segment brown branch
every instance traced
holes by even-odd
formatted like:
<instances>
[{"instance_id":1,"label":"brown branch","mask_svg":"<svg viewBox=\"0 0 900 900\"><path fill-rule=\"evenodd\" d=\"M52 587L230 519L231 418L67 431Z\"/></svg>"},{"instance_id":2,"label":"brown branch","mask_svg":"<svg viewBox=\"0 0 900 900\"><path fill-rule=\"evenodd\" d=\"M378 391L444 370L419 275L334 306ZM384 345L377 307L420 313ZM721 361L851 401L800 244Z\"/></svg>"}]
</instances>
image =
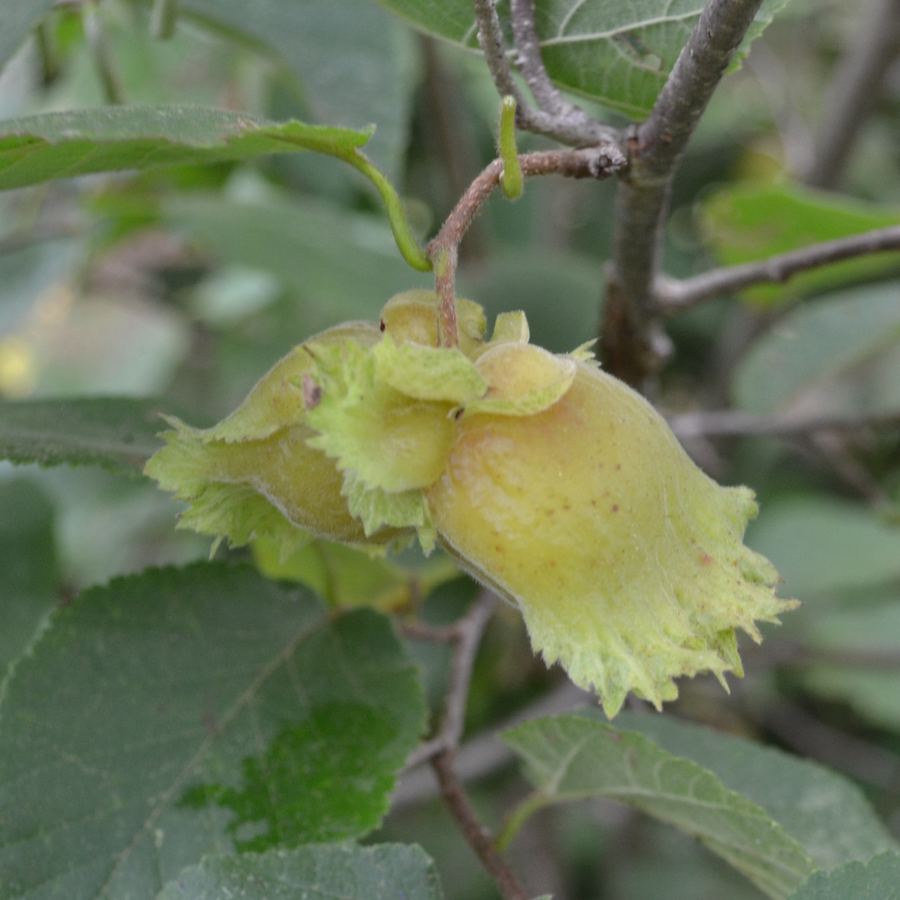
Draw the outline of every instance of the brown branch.
<instances>
[{"instance_id":1,"label":"brown branch","mask_svg":"<svg viewBox=\"0 0 900 900\"><path fill-rule=\"evenodd\" d=\"M430 635L429 639L452 640L456 642L442 722L438 735L418 748L407 760L405 768L409 768L426 761L446 750L455 750L459 745L462 736L465 712L475 654L486 626L496 606L497 598L491 591L483 590L466 616L450 629L442 629L436 637Z\"/></svg>"},{"instance_id":2,"label":"brown branch","mask_svg":"<svg viewBox=\"0 0 900 900\"><path fill-rule=\"evenodd\" d=\"M455 313L455 271L458 246L481 207L499 183L503 168L502 160L496 158L477 176L426 249L426 254L434 264L436 289L440 298L439 321L439 334L441 346L453 346L457 344ZM604 179L619 171L626 163L624 155L614 146L607 145L580 149L541 151L518 156L523 176L528 177L557 174L567 177Z\"/></svg>"},{"instance_id":3,"label":"brown branch","mask_svg":"<svg viewBox=\"0 0 900 900\"><path fill-rule=\"evenodd\" d=\"M481 824L453 768L453 751L446 750L433 758L432 765L439 781L442 798L456 821L463 835L497 885L504 900L528 900L528 896L494 845L490 837Z\"/></svg>"},{"instance_id":4,"label":"brown branch","mask_svg":"<svg viewBox=\"0 0 900 900\"><path fill-rule=\"evenodd\" d=\"M579 108L565 100L551 84L541 61L536 35L533 30L533 1L530 18L535 47L523 51L517 32L516 40L520 63L527 82L534 92L530 78L537 77L541 83L535 96L540 106L549 100L545 86L559 97L550 110L534 109L524 97L513 77L508 58L502 29L494 2L490 0L473 0L478 26L478 39L495 85L501 97L508 95L517 99L516 122L520 129L547 136L569 146L584 147L605 144L618 148L621 141L621 132L596 121ZM520 1L514 4L513 17L514 29L528 26L529 12L523 9ZM537 74L538 65L542 74Z\"/></svg>"},{"instance_id":5,"label":"brown branch","mask_svg":"<svg viewBox=\"0 0 900 900\"><path fill-rule=\"evenodd\" d=\"M630 166L622 178L617 206L613 263L610 267L602 348L606 369L639 388L661 363L660 354L665 351L653 295L653 285L658 271L662 231L671 180L692 133L760 6L762 0L709 0L662 90L647 121L633 132L630 142Z\"/></svg>"},{"instance_id":6,"label":"brown branch","mask_svg":"<svg viewBox=\"0 0 900 900\"><path fill-rule=\"evenodd\" d=\"M836 70L825 103L825 116L816 139L811 163L804 179L809 185L831 189L837 185L861 130L880 94L886 73L900 51L900 2L896 0L870 0L864 22Z\"/></svg>"},{"instance_id":7,"label":"brown branch","mask_svg":"<svg viewBox=\"0 0 900 900\"><path fill-rule=\"evenodd\" d=\"M457 638L441 729L438 736L421 747L408 761L409 766L429 759L440 784L441 796L457 823L464 837L496 884L505 900L527 900L527 895L494 845L486 829L481 825L454 769L454 756L462 736L466 706L476 652L485 628L498 602L497 596L488 590L482 590L468 614L453 627Z\"/></svg>"},{"instance_id":8,"label":"brown branch","mask_svg":"<svg viewBox=\"0 0 900 900\"><path fill-rule=\"evenodd\" d=\"M693 308L706 300L729 294L757 284L768 283L784 283L798 273L855 257L900 249L900 226L890 226L865 233L824 242L773 256L763 261L720 268L690 278L678 280L664 276L657 278L654 291L659 312L665 316L671 316Z\"/></svg>"}]
</instances>

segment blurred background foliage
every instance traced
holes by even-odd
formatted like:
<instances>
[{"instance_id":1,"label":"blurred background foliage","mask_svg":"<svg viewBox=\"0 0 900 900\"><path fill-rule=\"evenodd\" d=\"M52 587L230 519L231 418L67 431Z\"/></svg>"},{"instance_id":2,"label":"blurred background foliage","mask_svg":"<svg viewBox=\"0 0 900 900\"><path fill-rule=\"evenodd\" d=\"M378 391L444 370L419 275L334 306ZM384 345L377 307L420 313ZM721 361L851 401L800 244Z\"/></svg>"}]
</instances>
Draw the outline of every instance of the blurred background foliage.
<instances>
[{"instance_id":1,"label":"blurred background foliage","mask_svg":"<svg viewBox=\"0 0 900 900\"><path fill-rule=\"evenodd\" d=\"M653 400L671 415L732 408L759 414L831 419L830 427L765 436L688 436L684 441L695 459L719 481L752 485L762 504L748 542L773 560L802 606L759 648L745 647L747 676L726 694L706 677L684 683L670 712L823 761L857 780L894 833L900 834L900 264L897 254L868 258L706 304L669 322L675 350ZM373 318L393 292L431 282L401 261L371 186L332 158L303 155L81 178L0 194L0 396L9 399L92 395L167 396L201 423L227 414L275 360L310 335L346 318ZM431 235L474 176L494 157L498 99L482 61L467 51L422 35L368 0L258 4L258 15L240 0L185 0L174 38L157 42L148 35L149 6L135 0L105 0L101 4L58 2L0 74L0 117L94 107L111 101L192 103L350 127L379 126L368 152L399 187L419 235ZM675 180L664 268L679 277L900 221L900 60L894 64L834 192L803 187L830 81L867 4L864 0L792 0L717 92ZM147 482L93 469L40 469L0 463L0 578L22 602L0 637L0 663L12 658L49 607L84 587L146 566L206 558L209 542L171 527L179 507ZM561 353L597 336L616 185L547 178L530 182L518 203L493 197L462 245L459 292L483 304L490 314L524 308L536 342ZM547 808L528 823L509 854L526 882L560 900L671 898L750 900L763 895L690 839L610 801ZM564 675L533 658L519 614L503 608L490 627L477 666L467 722L473 795L487 825L526 791L523 780L489 732L514 712L565 694ZM350 551L322 549L281 572L257 549L261 567L351 602L357 591L380 591L385 609L408 599L408 569L418 571L426 618L438 626L453 621L471 597L475 586L439 565L403 558L375 571ZM475 900L496 895L426 783L401 785L396 808L377 838L420 842L437 859L448 897ZM435 707L448 674L446 648L413 642ZM522 134L521 150L550 146L545 140ZM617 115L591 106L596 115L621 125Z\"/></svg>"}]
</instances>

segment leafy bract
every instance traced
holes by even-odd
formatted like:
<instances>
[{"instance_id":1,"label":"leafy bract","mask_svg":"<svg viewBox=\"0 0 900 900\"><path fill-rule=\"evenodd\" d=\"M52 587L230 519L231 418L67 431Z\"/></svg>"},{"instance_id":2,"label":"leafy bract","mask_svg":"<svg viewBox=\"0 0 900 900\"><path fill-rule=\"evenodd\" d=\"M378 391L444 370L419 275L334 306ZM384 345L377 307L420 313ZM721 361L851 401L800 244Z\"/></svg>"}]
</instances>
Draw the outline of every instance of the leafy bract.
<instances>
[{"instance_id":1,"label":"leafy bract","mask_svg":"<svg viewBox=\"0 0 900 900\"><path fill-rule=\"evenodd\" d=\"M246 0L181 0L181 9L273 47L300 82L303 95L312 116L317 122L359 128L375 123L378 127L369 148L372 157L394 181L399 176L408 140L408 120L413 91L417 81L413 46L407 31L370 0L271 0L253 5L253 14L248 16Z\"/></svg>"},{"instance_id":2,"label":"leafy bract","mask_svg":"<svg viewBox=\"0 0 900 900\"><path fill-rule=\"evenodd\" d=\"M781 184L749 183L723 188L706 200L702 208L701 225L707 239L723 264L734 265L759 260L821 242L845 237L900 223L900 209L888 207L787 183ZM895 252L866 255L798 274L784 284L763 284L746 289L742 295L755 303L768 304L789 299L896 268L900 256Z\"/></svg>"},{"instance_id":3,"label":"leafy bract","mask_svg":"<svg viewBox=\"0 0 900 900\"><path fill-rule=\"evenodd\" d=\"M897 849L897 845L858 788L851 781L824 767L776 749L663 716L624 713L617 722L621 727L638 731L668 752L696 763L713 772L725 785L761 807L793 837L799 842L819 868L830 869L851 860L867 860L884 851Z\"/></svg>"},{"instance_id":4,"label":"leafy bract","mask_svg":"<svg viewBox=\"0 0 900 900\"><path fill-rule=\"evenodd\" d=\"M33 637L41 621L54 604L58 577L53 529L53 510L48 500L38 486L29 480L16 478L0 483L0 594L0 683L5 676L9 665L23 652Z\"/></svg>"},{"instance_id":5,"label":"leafy bract","mask_svg":"<svg viewBox=\"0 0 900 900\"><path fill-rule=\"evenodd\" d=\"M742 361L735 374L734 393L737 404L748 411L764 413L789 411L795 409L846 418L850 420L900 413L900 309L896 285L874 285L843 292L803 304L784 317L777 328L767 333L754 344Z\"/></svg>"},{"instance_id":6,"label":"leafy bract","mask_svg":"<svg viewBox=\"0 0 900 900\"><path fill-rule=\"evenodd\" d=\"M717 775L694 762L669 752L640 734L612 727L599 719L599 715L573 714L530 721L503 734L503 740L525 760L528 774L546 803L601 796L624 801L693 835L742 872L772 898L787 898L817 867L804 846L760 806L728 787Z\"/></svg>"},{"instance_id":7,"label":"leafy bract","mask_svg":"<svg viewBox=\"0 0 900 900\"><path fill-rule=\"evenodd\" d=\"M311 845L290 850L270 851L262 855L222 856L207 857L198 865L187 868L158 895L157 900L213 900L238 896L245 900L293 900L312 896L319 900L442 900L442 894L433 863L420 847L395 844L366 847L327 845Z\"/></svg>"},{"instance_id":8,"label":"leafy bract","mask_svg":"<svg viewBox=\"0 0 900 900\"><path fill-rule=\"evenodd\" d=\"M110 470L139 475L147 460L163 443L156 436L165 426L161 414L176 412L171 402L149 399L115 398L93 398L87 399L0 402L0 457L16 463L37 463L43 466L68 465L99 465Z\"/></svg>"},{"instance_id":9,"label":"leafy bract","mask_svg":"<svg viewBox=\"0 0 900 900\"><path fill-rule=\"evenodd\" d=\"M900 856L896 853L885 853L865 864L858 862L850 862L829 873L820 872L813 874L803 886L792 896L791 900L853 900L900 900Z\"/></svg>"},{"instance_id":10,"label":"leafy bract","mask_svg":"<svg viewBox=\"0 0 900 900\"><path fill-rule=\"evenodd\" d=\"M376 826L386 810L395 774L419 739L425 712L415 671L385 618L369 609L329 618L308 590L275 585L245 566L203 563L186 568L150 571L89 590L54 617L7 684L0 719L0 897L42 896L150 900L185 866L233 846L259 849L359 836Z\"/></svg>"},{"instance_id":11,"label":"leafy bract","mask_svg":"<svg viewBox=\"0 0 900 900\"><path fill-rule=\"evenodd\" d=\"M0 190L96 172L149 168L153 166L246 159L266 154L313 150L333 155L350 154L367 142L372 131L359 131L294 122L275 123L261 120L248 114L208 108L172 105L116 106L76 111L48 113L0 122Z\"/></svg>"},{"instance_id":12,"label":"leafy bract","mask_svg":"<svg viewBox=\"0 0 900 900\"><path fill-rule=\"evenodd\" d=\"M636 0L628 3L611 3L606 0L536 0L536 23L545 65L552 79L559 85L635 118L643 118L648 115L680 52L698 21L705 4L702 0ZM424 30L471 48L477 48L477 28L471 3L467 0L378 0L384 5ZM739 51L741 57L787 0L765 0ZM500 20L509 20L508 3L500 3Z\"/></svg>"}]
</instances>

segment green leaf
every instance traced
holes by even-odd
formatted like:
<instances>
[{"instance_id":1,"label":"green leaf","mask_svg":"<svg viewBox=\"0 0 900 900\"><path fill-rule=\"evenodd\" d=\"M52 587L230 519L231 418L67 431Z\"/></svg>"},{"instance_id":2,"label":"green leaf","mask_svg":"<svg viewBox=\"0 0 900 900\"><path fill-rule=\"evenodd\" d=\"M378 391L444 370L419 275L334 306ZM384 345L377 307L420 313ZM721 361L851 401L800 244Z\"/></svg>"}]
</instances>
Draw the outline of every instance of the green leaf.
<instances>
[{"instance_id":1,"label":"green leaf","mask_svg":"<svg viewBox=\"0 0 900 900\"><path fill-rule=\"evenodd\" d=\"M900 307L895 286L876 285L845 292L801 305L779 321L778 327L769 332L753 345L737 369L734 386L735 399L742 408L759 413L782 412L801 407L808 413L814 410L826 415L844 416L851 420L900 412Z\"/></svg>"},{"instance_id":2,"label":"green leaf","mask_svg":"<svg viewBox=\"0 0 900 900\"><path fill-rule=\"evenodd\" d=\"M390 844L367 847L326 845L268 852L258 856L206 857L201 864L186 869L157 896L156 900L216 900L237 896L244 900L297 900L309 897L318 900L442 900L443 896L432 861L418 846Z\"/></svg>"},{"instance_id":3,"label":"green leaf","mask_svg":"<svg viewBox=\"0 0 900 900\"><path fill-rule=\"evenodd\" d=\"M831 872L817 872L803 885L789 900L900 900L900 856L895 853L885 853L867 863L851 862Z\"/></svg>"},{"instance_id":4,"label":"green leaf","mask_svg":"<svg viewBox=\"0 0 900 900\"><path fill-rule=\"evenodd\" d=\"M300 82L304 97L316 121L361 129L376 123L377 129L368 148L372 158L394 181L399 177L408 141L408 119L416 77L415 58L410 35L370 0L264 0L255 4L249 17L245 0L181 0L181 10L197 14L273 47Z\"/></svg>"},{"instance_id":5,"label":"green leaf","mask_svg":"<svg viewBox=\"0 0 900 900\"><path fill-rule=\"evenodd\" d=\"M4 678L9 664L22 653L34 636L41 621L54 604L58 574L53 529L53 508L43 492L29 479L13 479L0 483L0 608L0 683Z\"/></svg>"},{"instance_id":6,"label":"green leaf","mask_svg":"<svg viewBox=\"0 0 900 900\"><path fill-rule=\"evenodd\" d=\"M751 183L728 187L714 194L703 203L701 223L704 234L723 264L734 265L763 259L820 242L854 235L900 222L900 210L793 184L767 184ZM760 285L748 289L742 293L749 300L763 304L778 302L893 270L900 258L897 253L879 253L841 262L799 274L783 285Z\"/></svg>"},{"instance_id":7,"label":"green leaf","mask_svg":"<svg viewBox=\"0 0 900 900\"><path fill-rule=\"evenodd\" d=\"M822 594L871 587L900 578L900 530L881 523L871 509L863 505L819 497L803 497L764 507L760 518L752 524L748 534L748 545L770 558L786 582L786 592L803 600L819 599Z\"/></svg>"},{"instance_id":8,"label":"green leaf","mask_svg":"<svg viewBox=\"0 0 900 900\"><path fill-rule=\"evenodd\" d=\"M861 716L870 722L896 731L900 730L900 672L875 668L849 665L844 667L830 666L816 666L805 673L804 682L812 690L830 699L846 702ZM869 608L855 608L845 611L833 611L818 618L811 626L808 637L811 646L837 652L892 653L900 652L900 602L889 602Z\"/></svg>"},{"instance_id":9,"label":"green leaf","mask_svg":"<svg viewBox=\"0 0 900 900\"><path fill-rule=\"evenodd\" d=\"M610 3L605 0L536 0L536 23L545 65L550 76L557 84L635 118L644 118L648 115L680 52L698 21L705 3L700 0L641 0L627 3ZM470 48L477 48L476 25L470 0L379 0L383 5L425 30ZM787 0L765 0L738 53L745 56L752 40L760 34ZM500 5L500 21L509 21L508 2Z\"/></svg>"},{"instance_id":10,"label":"green leaf","mask_svg":"<svg viewBox=\"0 0 900 900\"><path fill-rule=\"evenodd\" d=\"M185 568L150 571L87 591L69 607L60 610L9 680L0 715L0 898L46 895L113 900L152 900L168 880L209 852L228 852L230 845L264 847L356 837L376 827L386 810L395 774L418 741L425 714L415 671L384 616L367 609L329 618L308 590L275 585L245 566L202 563Z\"/></svg>"},{"instance_id":11,"label":"green leaf","mask_svg":"<svg viewBox=\"0 0 900 900\"><path fill-rule=\"evenodd\" d=\"M0 457L18 464L35 462L42 466L69 465L99 465L110 470L134 474L140 473L147 459L164 444L156 435L167 427L160 416L179 412L171 403L163 400L118 398L93 398L87 399L0 402Z\"/></svg>"},{"instance_id":12,"label":"green leaf","mask_svg":"<svg viewBox=\"0 0 900 900\"><path fill-rule=\"evenodd\" d=\"M56 112L0 122L0 190L91 173L129 169L143 169L159 165L193 164L245 159L267 154L313 150L333 155L349 155L368 141L371 132L310 125L299 122L271 123L243 113L208 108L171 105L117 106L67 112Z\"/></svg>"},{"instance_id":13,"label":"green leaf","mask_svg":"<svg viewBox=\"0 0 900 900\"><path fill-rule=\"evenodd\" d=\"M772 898L786 898L817 868L803 846L759 806L729 788L717 776L696 763L670 753L638 733L622 730L601 722L597 716L573 714L535 720L503 733L502 740L525 760L529 777L538 788L543 802L557 802L601 796L626 802L691 834L740 871Z\"/></svg>"},{"instance_id":14,"label":"green leaf","mask_svg":"<svg viewBox=\"0 0 900 900\"><path fill-rule=\"evenodd\" d=\"M616 724L639 732L670 753L693 762L714 773L725 785L759 806L799 842L818 867L830 869L851 860L867 860L884 851L897 849L897 845L876 815L857 786L847 779L826 768L775 749L664 716L622 713Z\"/></svg>"},{"instance_id":15,"label":"green leaf","mask_svg":"<svg viewBox=\"0 0 900 900\"><path fill-rule=\"evenodd\" d=\"M19 48L30 32L50 9L53 4L53 0L16 0L0 4L0 70L4 66Z\"/></svg>"},{"instance_id":16,"label":"green leaf","mask_svg":"<svg viewBox=\"0 0 900 900\"><path fill-rule=\"evenodd\" d=\"M290 293L296 309L297 327L296 341L343 321L362 319L377 321L383 304L395 293L413 287L431 287L432 277L414 272L400 259L386 223L375 216L348 211L326 202L306 198L300 203L288 197L276 196L252 203L208 195L191 195L165 201L161 211L166 222L232 264L239 264L274 275Z\"/></svg>"}]
</instances>

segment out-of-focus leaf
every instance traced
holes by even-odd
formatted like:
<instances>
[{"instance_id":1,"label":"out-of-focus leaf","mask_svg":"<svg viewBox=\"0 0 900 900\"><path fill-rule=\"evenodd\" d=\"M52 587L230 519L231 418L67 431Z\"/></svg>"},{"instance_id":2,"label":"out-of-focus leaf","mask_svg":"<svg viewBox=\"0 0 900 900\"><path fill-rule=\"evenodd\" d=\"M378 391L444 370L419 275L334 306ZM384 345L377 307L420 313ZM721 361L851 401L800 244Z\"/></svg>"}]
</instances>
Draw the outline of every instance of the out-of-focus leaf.
<instances>
[{"instance_id":1,"label":"out-of-focus leaf","mask_svg":"<svg viewBox=\"0 0 900 900\"><path fill-rule=\"evenodd\" d=\"M415 287L432 287L433 277L412 271L398 254L391 233L384 221L368 215L346 211L322 201L305 200L300 204L279 199L248 203L220 197L195 195L174 198L163 205L163 215L167 222L232 264L241 264L273 275L295 295L303 330L292 338L295 343L338 322L355 319L376 320L384 303L396 292Z\"/></svg>"},{"instance_id":2,"label":"out-of-focus leaf","mask_svg":"<svg viewBox=\"0 0 900 900\"><path fill-rule=\"evenodd\" d=\"M34 636L40 622L54 604L57 577L57 570L53 528L53 510L45 495L33 482L22 478L0 482L0 683L5 676L8 665L20 655Z\"/></svg>"},{"instance_id":3,"label":"out-of-focus leaf","mask_svg":"<svg viewBox=\"0 0 900 900\"><path fill-rule=\"evenodd\" d=\"M18 49L29 33L49 10L53 4L53 0L14 0L14 2L6 2L0 5L0 71Z\"/></svg>"},{"instance_id":4,"label":"out-of-focus leaf","mask_svg":"<svg viewBox=\"0 0 900 900\"><path fill-rule=\"evenodd\" d=\"M886 852L867 863L851 862L831 872L816 872L789 900L900 900L900 855Z\"/></svg>"},{"instance_id":5,"label":"out-of-focus leaf","mask_svg":"<svg viewBox=\"0 0 900 900\"><path fill-rule=\"evenodd\" d=\"M900 223L900 210L890 208L791 184L751 184L723 188L704 202L701 220L703 232L723 264L731 265L760 260L819 242L844 237ZM742 292L747 299L763 304L774 303L897 268L900 257L899 253L879 253L845 261L796 275L783 285L759 285Z\"/></svg>"},{"instance_id":6,"label":"out-of-focus leaf","mask_svg":"<svg viewBox=\"0 0 900 900\"><path fill-rule=\"evenodd\" d=\"M705 3L700 0L635 0L627 3L611 3L606 0L536 0L536 22L544 63L552 79L559 85L636 118L646 117L682 49L698 20ZM475 17L469 0L378 0L385 6L422 29L470 48L478 48ZM738 53L745 56L752 40L760 34L787 0L765 0ZM509 19L508 3L500 3L501 22Z\"/></svg>"},{"instance_id":7,"label":"out-of-focus leaf","mask_svg":"<svg viewBox=\"0 0 900 900\"><path fill-rule=\"evenodd\" d=\"M182 570L154 570L89 590L67 608L59 610L7 684L0 723L0 898L59 895L71 900L150 900L185 867L211 852L228 852L231 843L260 849L357 836L374 828L386 810L395 774L419 739L425 712L415 670L385 618L369 609L329 618L308 590L272 584L247 566L201 563Z\"/></svg>"},{"instance_id":8,"label":"out-of-focus leaf","mask_svg":"<svg viewBox=\"0 0 900 900\"><path fill-rule=\"evenodd\" d=\"M308 846L253 855L207 857L198 865L187 868L159 894L156 900L218 900L237 896L244 900L297 900L314 897L318 900L443 900L440 885L432 862L418 846L390 844L367 847L326 845Z\"/></svg>"},{"instance_id":9,"label":"out-of-focus leaf","mask_svg":"<svg viewBox=\"0 0 900 900\"><path fill-rule=\"evenodd\" d=\"M299 80L314 119L325 124L361 128L374 124L378 127L367 151L393 182L399 177L408 139L408 117L416 78L414 52L409 33L369 0L254 0L252 15L248 15L246 0L182 0L182 8L259 40L276 51Z\"/></svg>"},{"instance_id":10,"label":"out-of-focus leaf","mask_svg":"<svg viewBox=\"0 0 900 900\"><path fill-rule=\"evenodd\" d=\"M869 507L818 497L795 499L767 506L748 531L748 544L771 560L787 583L782 594L814 601L820 594L873 586L900 578L900 530L881 523Z\"/></svg>"},{"instance_id":11,"label":"out-of-focus leaf","mask_svg":"<svg viewBox=\"0 0 900 900\"><path fill-rule=\"evenodd\" d=\"M566 353L595 337L601 316L600 302L603 283L601 263L567 252L546 253L531 251L511 251L493 256L470 277L460 276L460 294L481 303L490 319L502 312L521 309L526 313L533 342L555 353ZM565 314L561 316L560 309L564 306Z\"/></svg>"},{"instance_id":12,"label":"out-of-focus leaf","mask_svg":"<svg viewBox=\"0 0 900 900\"><path fill-rule=\"evenodd\" d=\"M247 114L197 107L160 105L152 106L114 106L70 112L56 112L0 122L0 190L85 174L155 166L247 159L267 154L313 150L332 155L351 152L368 142L370 132L304 124L300 122L265 122Z\"/></svg>"},{"instance_id":13,"label":"out-of-focus leaf","mask_svg":"<svg viewBox=\"0 0 900 900\"><path fill-rule=\"evenodd\" d=\"M421 557L413 568L400 565L396 558L372 557L363 550L321 540L312 541L284 562L280 560L279 547L269 540L257 539L252 544L254 560L262 572L270 578L297 581L308 586L334 607L370 606L387 611L398 609L423 598L439 585L460 575L460 571L449 557L439 551L428 558Z\"/></svg>"},{"instance_id":14,"label":"out-of-focus leaf","mask_svg":"<svg viewBox=\"0 0 900 900\"><path fill-rule=\"evenodd\" d=\"M528 775L549 803L592 797L606 797L626 802L699 838L706 846L741 871L772 898L787 898L817 867L801 843L759 806L728 787L714 774L696 763L676 756L636 732L621 730L588 713L532 720L502 734L503 741L525 760Z\"/></svg>"},{"instance_id":15,"label":"out-of-focus leaf","mask_svg":"<svg viewBox=\"0 0 900 900\"><path fill-rule=\"evenodd\" d=\"M692 761L714 773L728 787L760 806L794 838L800 843L819 868L830 869L851 860L867 860L884 851L897 849L897 845L870 806L857 786L842 776L824 767L778 750L664 716L622 713L616 720L617 725L640 732L670 753Z\"/></svg>"},{"instance_id":16,"label":"out-of-focus leaf","mask_svg":"<svg viewBox=\"0 0 900 900\"><path fill-rule=\"evenodd\" d=\"M900 730L900 671L850 665L842 667L815 667L807 672L804 679L809 688L826 697L848 703L859 715L871 722L895 730ZM900 653L900 591L895 602L882 604L875 607L832 612L818 618L810 628L808 639L813 646L835 651L838 655L843 651L869 653Z\"/></svg>"},{"instance_id":17,"label":"out-of-focus leaf","mask_svg":"<svg viewBox=\"0 0 900 900\"><path fill-rule=\"evenodd\" d=\"M734 393L737 404L748 411L763 413L799 410L846 417L852 419L900 412L900 305L897 285L876 286L857 289L802 305L783 318L774 329L756 342L742 361L735 374Z\"/></svg>"},{"instance_id":18,"label":"out-of-focus leaf","mask_svg":"<svg viewBox=\"0 0 900 900\"><path fill-rule=\"evenodd\" d=\"M11 326L31 309L35 299L68 271L75 263L77 255L77 243L69 238L61 238L32 244L11 252L0 254L0 332Z\"/></svg>"},{"instance_id":19,"label":"out-of-focus leaf","mask_svg":"<svg viewBox=\"0 0 900 900\"><path fill-rule=\"evenodd\" d=\"M136 474L142 470L146 460L164 443L155 436L166 428L161 416L179 414L171 403L162 400L119 398L93 398L87 399L0 402L0 457L19 464L35 462L43 466L66 465L99 465L110 470Z\"/></svg>"}]
</instances>

